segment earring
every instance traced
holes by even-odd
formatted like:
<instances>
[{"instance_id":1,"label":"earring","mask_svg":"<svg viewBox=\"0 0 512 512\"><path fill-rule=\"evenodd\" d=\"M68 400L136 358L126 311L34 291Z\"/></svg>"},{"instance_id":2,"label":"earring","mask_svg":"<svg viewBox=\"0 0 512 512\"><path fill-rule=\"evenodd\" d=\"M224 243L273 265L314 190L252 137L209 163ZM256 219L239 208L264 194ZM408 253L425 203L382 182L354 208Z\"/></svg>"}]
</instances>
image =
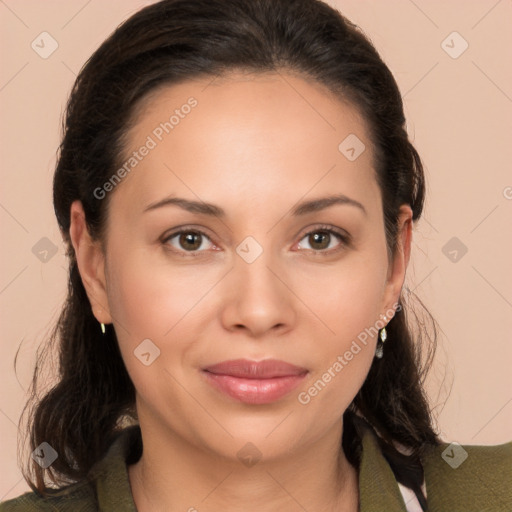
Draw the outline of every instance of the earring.
<instances>
[{"instance_id":1,"label":"earring","mask_svg":"<svg viewBox=\"0 0 512 512\"><path fill-rule=\"evenodd\" d=\"M104 323L100 323L100 324L101 329L103 336L106 332L105 324Z\"/></svg>"},{"instance_id":2,"label":"earring","mask_svg":"<svg viewBox=\"0 0 512 512\"><path fill-rule=\"evenodd\" d=\"M387 334L386 327L383 327L381 330L379 335L380 339L377 344L375 355L376 358L381 359L383 356L383 352L384 344L387 339ZM386 317L384 317L384 320L386 320Z\"/></svg>"}]
</instances>

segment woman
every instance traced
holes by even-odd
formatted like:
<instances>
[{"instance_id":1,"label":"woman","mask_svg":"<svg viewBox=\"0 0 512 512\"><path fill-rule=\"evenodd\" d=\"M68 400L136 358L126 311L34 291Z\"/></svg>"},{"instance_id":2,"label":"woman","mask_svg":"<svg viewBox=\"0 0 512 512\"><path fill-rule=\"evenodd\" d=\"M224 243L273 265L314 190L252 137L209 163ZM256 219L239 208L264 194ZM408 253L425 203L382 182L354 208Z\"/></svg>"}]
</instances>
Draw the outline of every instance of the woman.
<instances>
[{"instance_id":1,"label":"woman","mask_svg":"<svg viewBox=\"0 0 512 512\"><path fill-rule=\"evenodd\" d=\"M412 225L422 214L425 181L420 158L407 137L401 97L393 77L369 41L338 12L318 0L165 0L145 8L126 21L95 53L79 75L70 98L54 184L55 211L70 257L69 296L53 337L59 341L60 371L58 384L30 409L32 457L25 476L34 491L0 505L0 510L228 511L510 510L512 501L508 488L512 443L495 447L463 447L442 443L435 431L422 385L421 326L414 327L402 289L410 255Z\"/></svg>"}]
</instances>

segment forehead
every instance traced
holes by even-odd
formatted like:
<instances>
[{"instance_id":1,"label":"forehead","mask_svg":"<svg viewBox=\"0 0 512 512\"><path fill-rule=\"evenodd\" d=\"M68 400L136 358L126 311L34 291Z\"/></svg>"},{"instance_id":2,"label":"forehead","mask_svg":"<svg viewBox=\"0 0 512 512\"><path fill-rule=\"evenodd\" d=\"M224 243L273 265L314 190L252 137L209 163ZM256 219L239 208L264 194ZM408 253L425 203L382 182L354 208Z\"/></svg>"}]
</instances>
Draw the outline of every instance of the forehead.
<instances>
[{"instance_id":1,"label":"forehead","mask_svg":"<svg viewBox=\"0 0 512 512\"><path fill-rule=\"evenodd\" d=\"M342 101L318 83L288 73L233 73L219 78L208 77L159 88L146 97L138 107L132 128L127 135L123 163L128 171L113 195L131 206L141 206L177 188L199 196L217 195L214 199L242 201L247 193L256 203L279 198L286 202L295 201L315 188L326 190L342 187L344 193L360 193L364 189L374 194L376 185L373 169L373 153L364 121L354 106Z\"/></svg>"}]
</instances>

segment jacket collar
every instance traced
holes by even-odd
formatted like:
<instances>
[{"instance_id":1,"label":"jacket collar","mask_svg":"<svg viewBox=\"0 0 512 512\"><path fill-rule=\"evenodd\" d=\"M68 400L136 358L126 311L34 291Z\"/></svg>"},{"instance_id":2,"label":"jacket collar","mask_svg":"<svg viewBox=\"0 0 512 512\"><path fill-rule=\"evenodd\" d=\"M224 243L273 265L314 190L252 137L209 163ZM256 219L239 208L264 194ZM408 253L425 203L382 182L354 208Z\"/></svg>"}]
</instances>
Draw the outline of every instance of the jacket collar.
<instances>
[{"instance_id":1,"label":"jacket collar","mask_svg":"<svg viewBox=\"0 0 512 512\"><path fill-rule=\"evenodd\" d=\"M112 444L106 455L91 471L90 477L96 481L96 489L100 509L104 512L116 512L120 510L128 512L137 512L133 498L129 481L127 464L137 461L138 451L141 445L141 432L138 424L124 429ZM366 430L362 439L362 448L361 463L359 473L359 486L360 512L407 512L403 499L391 469L381 452L374 434L370 430Z\"/></svg>"},{"instance_id":2,"label":"jacket collar","mask_svg":"<svg viewBox=\"0 0 512 512\"><path fill-rule=\"evenodd\" d=\"M376 438L370 429L365 429L362 439L362 448L361 463L359 471L359 487L360 511L363 512L407 512L407 510L396 480L392 471L381 451Z\"/></svg>"}]
</instances>

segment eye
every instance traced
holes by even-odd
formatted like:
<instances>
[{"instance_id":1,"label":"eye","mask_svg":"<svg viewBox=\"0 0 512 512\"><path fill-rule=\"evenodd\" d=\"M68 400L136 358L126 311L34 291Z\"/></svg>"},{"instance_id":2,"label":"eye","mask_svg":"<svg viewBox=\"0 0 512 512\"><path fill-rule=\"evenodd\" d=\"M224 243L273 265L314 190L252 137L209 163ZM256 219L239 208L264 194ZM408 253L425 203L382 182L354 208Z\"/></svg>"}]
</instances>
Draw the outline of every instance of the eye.
<instances>
[{"instance_id":1,"label":"eye","mask_svg":"<svg viewBox=\"0 0 512 512\"><path fill-rule=\"evenodd\" d=\"M342 248L350 244L350 236L346 233L341 232L329 226L322 226L306 233L299 242L298 247L300 249L312 250L316 252L332 252Z\"/></svg>"},{"instance_id":2,"label":"eye","mask_svg":"<svg viewBox=\"0 0 512 512\"><path fill-rule=\"evenodd\" d=\"M349 234L343 231L339 231L331 226L321 226L304 234L296 247L300 250L307 250L319 253L328 253L335 252L350 244L351 238ZM183 256L187 254L191 256L195 256L208 250L220 250L203 231L195 229L186 229L182 229L164 237L161 242L170 250Z\"/></svg>"},{"instance_id":3,"label":"eye","mask_svg":"<svg viewBox=\"0 0 512 512\"><path fill-rule=\"evenodd\" d=\"M216 249L217 248L206 234L199 230L183 229L173 233L165 237L162 241L166 246L170 246L174 252L187 253L193 253L190 255L195 255L195 253L203 252L209 248Z\"/></svg>"}]
</instances>

